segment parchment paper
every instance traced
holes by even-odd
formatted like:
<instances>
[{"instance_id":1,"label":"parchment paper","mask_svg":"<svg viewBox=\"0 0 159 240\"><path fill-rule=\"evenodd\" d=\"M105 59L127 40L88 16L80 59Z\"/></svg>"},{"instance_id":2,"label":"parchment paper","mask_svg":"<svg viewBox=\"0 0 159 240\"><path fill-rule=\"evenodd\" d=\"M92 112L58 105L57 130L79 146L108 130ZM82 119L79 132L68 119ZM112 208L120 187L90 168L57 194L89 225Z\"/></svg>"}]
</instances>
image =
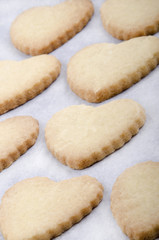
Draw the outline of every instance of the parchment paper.
<instances>
[{"instance_id":1,"label":"parchment paper","mask_svg":"<svg viewBox=\"0 0 159 240\"><path fill-rule=\"evenodd\" d=\"M44 132L45 126L47 122L52 116L56 112L68 106L81 104L92 105L96 106L101 104L88 103L77 96L70 90L66 80L66 72L67 64L71 56L84 47L94 43L104 42L119 43L120 41L114 38L105 31L102 24L100 16L100 7L104 0L93 0L95 11L93 18L83 30L72 39L58 49L51 53L59 59L62 65L61 73L57 80L47 89L42 93L32 100L17 108L5 114L0 116L0 121L13 116L22 115L31 115L39 121L40 127L40 133L35 145L31 148L8 168L0 173L0 200L5 191L18 181L35 176L45 176L57 181L83 175L89 175L97 178L103 185L105 190L103 200L98 207L93 210L91 214L84 218L81 222L77 224L56 239L61 240L124 240L128 239L121 231L113 217L110 208L110 196L113 185L116 179L126 168L134 165L137 163L150 160L159 161L159 67L152 71L149 75L127 90L116 96L102 103L103 104L115 99L126 98L130 98L135 100L141 104L146 110L147 119L145 125L135 137L122 148L101 161L86 169L82 170L75 170L63 165L51 155L47 148L45 143ZM15 49L11 42L9 33L11 24L15 17L23 11L33 6L52 5L62 2L62 0L33 0L29 1L25 0L0 0L0 60L22 60L30 57ZM1 235L0 240L4 240ZM159 37L159 33L155 35Z\"/></svg>"}]
</instances>

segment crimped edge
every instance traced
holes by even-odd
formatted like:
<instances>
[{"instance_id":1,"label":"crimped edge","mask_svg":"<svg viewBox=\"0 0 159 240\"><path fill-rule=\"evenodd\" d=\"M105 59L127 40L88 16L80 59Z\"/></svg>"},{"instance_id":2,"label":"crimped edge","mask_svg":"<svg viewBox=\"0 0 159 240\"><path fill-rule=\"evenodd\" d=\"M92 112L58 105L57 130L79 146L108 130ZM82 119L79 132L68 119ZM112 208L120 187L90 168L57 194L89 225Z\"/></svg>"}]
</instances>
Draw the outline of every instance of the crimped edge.
<instances>
[{"instance_id":1,"label":"crimped edge","mask_svg":"<svg viewBox=\"0 0 159 240\"><path fill-rule=\"evenodd\" d=\"M128 31L123 30L125 29L119 29L121 30L117 29L113 24L112 26L110 22L109 25L106 25L106 24L102 19L103 25L106 31L112 35L114 37L120 40L128 40L132 38L143 36L153 35L154 34L158 32L159 30L159 20L156 20L155 24L154 22L154 25L147 26L143 29L136 29L136 31L131 31L131 29Z\"/></svg>"},{"instance_id":2,"label":"crimped edge","mask_svg":"<svg viewBox=\"0 0 159 240\"><path fill-rule=\"evenodd\" d=\"M55 158L59 160L62 164L69 166L71 168L79 170L86 168L101 160L112 153L116 150L120 148L126 143L135 135L138 133L140 128L144 125L146 118L145 112L144 108L140 106L140 112L138 117L134 123L130 126L128 130L124 131L118 138L113 140L110 144L105 146L99 151L95 152L89 156L89 160L88 158L76 159L76 161L73 159L71 159L67 160L67 156L62 155L56 152L53 147L51 147L46 135L46 130L45 132L45 136L46 144L49 150Z\"/></svg>"},{"instance_id":3,"label":"crimped edge","mask_svg":"<svg viewBox=\"0 0 159 240\"><path fill-rule=\"evenodd\" d=\"M154 231L149 232L145 231L140 232L140 234L136 233L133 229L127 228L127 226L125 223L124 225L120 224L120 219L121 221L122 217L118 218L114 216L116 216L113 206L113 198L114 192L118 192L119 195L118 184L117 186L118 181L122 176L124 173L128 173L132 168L138 168L139 165L151 165L153 163L158 164L158 162L148 161L147 161L145 162L138 163L131 167L125 169L117 178L112 188L111 197L111 205L110 205L113 216L117 223L120 227L123 233L127 235L130 239L131 240L153 240L159 237L159 226L156 226ZM116 195L115 200L117 197Z\"/></svg>"},{"instance_id":4,"label":"crimped edge","mask_svg":"<svg viewBox=\"0 0 159 240\"><path fill-rule=\"evenodd\" d=\"M159 31L159 19L156 19L156 20L153 25L147 25L144 27L140 29L140 27L134 26L134 28L132 29L126 30L121 27L120 29L113 24L112 24L110 20L108 25L104 19L104 14L102 10L103 9L103 5L106 3L105 1L101 7L100 12L102 23L106 31L114 37L120 40L128 40L132 38L143 36L153 35Z\"/></svg>"},{"instance_id":5,"label":"crimped edge","mask_svg":"<svg viewBox=\"0 0 159 240\"><path fill-rule=\"evenodd\" d=\"M92 2L89 0L89 5L90 5L88 10L86 13L86 14L78 23L74 24L74 26L66 31L65 34L60 35L55 41L51 41L48 45L45 45L41 48L37 50L37 49L29 47L30 46L19 46L12 38L12 33L11 35L11 39L13 44L17 49L26 54L34 56L43 54L47 54L51 52L59 47L65 43L72 38L79 32L84 28L91 18L94 12L94 8Z\"/></svg>"},{"instance_id":6,"label":"crimped edge","mask_svg":"<svg viewBox=\"0 0 159 240\"><path fill-rule=\"evenodd\" d=\"M57 229L50 229L43 234L32 236L32 239L51 239L56 237L60 235L64 232L69 229L75 224L79 222L87 215L93 210L93 208L97 207L102 200L103 198L104 187L103 186L96 178L86 175L84 176L90 178L94 181L95 181L98 188L99 189L97 195L96 193L96 197L91 201L90 202L87 207L83 208L76 216L72 216L69 220L60 224L55 228ZM8 189L2 199L3 200L6 194L7 195L9 193L10 189ZM2 207L2 205L1 204L0 207L0 211ZM6 240L8 239L6 235ZM14 184L13 188L15 186ZM22 180L25 181L27 180ZM0 220L2 220L1 218ZM3 234L4 236L4 233Z\"/></svg>"},{"instance_id":7,"label":"crimped edge","mask_svg":"<svg viewBox=\"0 0 159 240\"><path fill-rule=\"evenodd\" d=\"M5 113L6 112L19 106L32 99L38 95L51 85L52 82L56 80L56 79L60 73L60 63L58 60L58 63L56 67L51 71L44 77L40 79L42 80L38 83L35 83L33 87L24 91L17 95L13 98L8 99L2 103L0 105L0 115Z\"/></svg>"},{"instance_id":8,"label":"crimped edge","mask_svg":"<svg viewBox=\"0 0 159 240\"><path fill-rule=\"evenodd\" d=\"M50 235L50 239L54 238L60 235L65 231L69 229L75 224L79 222L86 216L90 213L92 212L93 208L97 207L103 198L103 191L104 189L101 183L99 182L98 181L99 185L98 183L99 190L96 196L96 198L91 201L90 202L88 207L81 209L81 210L78 215L74 216L73 216L66 222L61 223L63 224L59 224L57 228L52 230L50 228L47 233L49 237Z\"/></svg>"},{"instance_id":9,"label":"crimped edge","mask_svg":"<svg viewBox=\"0 0 159 240\"><path fill-rule=\"evenodd\" d=\"M16 150L12 152L8 153L8 155L4 158L0 158L0 172L6 168L7 168L22 155L30 148L34 145L37 139L39 132L39 124L38 120L37 120L33 118L32 118L36 124L36 128L34 130L26 140L20 144L21 145L16 146Z\"/></svg>"},{"instance_id":10,"label":"crimped edge","mask_svg":"<svg viewBox=\"0 0 159 240\"><path fill-rule=\"evenodd\" d=\"M137 69L135 73L130 74L125 78L120 79L118 83L119 84L112 85L108 88L103 88L103 89L96 92L89 90L83 89L79 89L76 85L75 86L73 81L69 79L69 75L67 79L67 80L70 87L73 92L81 98L89 102L98 103L99 103L112 97L131 87L134 84L138 82L147 75L154 69L156 68L156 67L159 63L159 52L156 54L154 54L153 58L149 59L144 65Z\"/></svg>"}]
</instances>

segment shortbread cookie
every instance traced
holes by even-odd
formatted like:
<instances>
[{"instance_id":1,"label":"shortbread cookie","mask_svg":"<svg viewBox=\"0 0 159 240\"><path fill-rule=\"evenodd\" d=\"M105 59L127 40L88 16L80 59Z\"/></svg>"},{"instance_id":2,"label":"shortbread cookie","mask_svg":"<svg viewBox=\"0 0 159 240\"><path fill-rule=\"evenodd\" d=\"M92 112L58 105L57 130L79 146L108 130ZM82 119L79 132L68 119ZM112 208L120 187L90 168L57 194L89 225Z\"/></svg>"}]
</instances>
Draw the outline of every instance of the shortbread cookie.
<instances>
[{"instance_id":1,"label":"shortbread cookie","mask_svg":"<svg viewBox=\"0 0 159 240\"><path fill-rule=\"evenodd\" d=\"M159 162L150 162L139 163L132 167L127 169L119 176L114 185L111 196L111 207L113 214L119 225L125 234L127 234L130 239L135 240L151 240L156 239L159 235Z\"/></svg>"},{"instance_id":2,"label":"shortbread cookie","mask_svg":"<svg viewBox=\"0 0 159 240\"><path fill-rule=\"evenodd\" d=\"M18 61L0 61L0 115L20 105L33 98L40 93L46 88L56 79L60 72L60 63L54 56L48 55L40 55L42 56L32 57L32 58L17 62Z\"/></svg>"},{"instance_id":3,"label":"shortbread cookie","mask_svg":"<svg viewBox=\"0 0 159 240\"><path fill-rule=\"evenodd\" d=\"M159 29L159 1L157 0L108 0L103 3L103 4L101 8L101 16L103 24L106 30L113 36L119 39L123 40L127 40L134 37L143 36L156 33Z\"/></svg>"},{"instance_id":4,"label":"shortbread cookie","mask_svg":"<svg viewBox=\"0 0 159 240\"><path fill-rule=\"evenodd\" d=\"M11 27L11 37L12 41L16 48L25 53L33 55L37 55L50 52L57 48L66 42L82 29L88 22L93 14L94 10L91 0L67 0L55 6L35 7L24 12L16 18Z\"/></svg>"},{"instance_id":5,"label":"shortbread cookie","mask_svg":"<svg viewBox=\"0 0 159 240\"><path fill-rule=\"evenodd\" d=\"M83 217L91 212L93 208L97 206L103 197L103 187L96 179L88 176L82 176L62 181L57 183L47 178L39 177L24 180L16 184L4 194L0 208L0 228L5 240L49 240L59 235L63 232L68 229L74 224L80 221Z\"/></svg>"},{"instance_id":6,"label":"shortbread cookie","mask_svg":"<svg viewBox=\"0 0 159 240\"><path fill-rule=\"evenodd\" d=\"M38 121L30 116L16 116L18 117L13 117L8 119L1 122L0 123L0 171L8 167L18 158L24 153L34 144L37 138L39 131L39 126Z\"/></svg>"},{"instance_id":7,"label":"shortbread cookie","mask_svg":"<svg viewBox=\"0 0 159 240\"><path fill-rule=\"evenodd\" d=\"M74 55L71 59L68 65L67 75L67 79L72 91L82 98L90 102L100 102L105 100L121 92L140 80L140 79L146 75L153 69L154 69L159 62L159 39L155 37L150 36L148 37L143 37L132 39L128 41L118 44L102 43L92 45L83 49Z\"/></svg>"},{"instance_id":8,"label":"shortbread cookie","mask_svg":"<svg viewBox=\"0 0 159 240\"><path fill-rule=\"evenodd\" d=\"M132 136L138 133L139 129L145 123L145 114L143 108L133 100L123 99L121 100L117 100L95 108L91 106L80 105L69 107L57 113L51 118L47 124L45 132L46 142L48 148L55 157L64 164L76 169L83 169L102 159L119 148L123 146L126 142L130 140Z\"/></svg>"}]
</instances>

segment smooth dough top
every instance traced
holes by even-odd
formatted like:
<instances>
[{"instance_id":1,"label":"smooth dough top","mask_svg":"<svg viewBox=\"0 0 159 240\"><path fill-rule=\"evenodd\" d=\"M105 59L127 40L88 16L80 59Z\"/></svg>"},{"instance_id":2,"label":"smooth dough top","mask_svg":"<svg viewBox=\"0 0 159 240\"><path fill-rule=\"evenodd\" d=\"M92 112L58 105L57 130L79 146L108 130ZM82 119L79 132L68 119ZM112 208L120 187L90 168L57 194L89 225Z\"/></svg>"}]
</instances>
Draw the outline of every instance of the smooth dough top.
<instances>
[{"instance_id":1,"label":"smooth dough top","mask_svg":"<svg viewBox=\"0 0 159 240\"><path fill-rule=\"evenodd\" d=\"M25 11L16 18L11 27L11 38L15 46L20 50L33 55L50 52L57 47L66 41L82 29L82 28L89 20L93 13L93 6L90 0L68 0L54 6L49 6L35 7Z\"/></svg>"},{"instance_id":2,"label":"smooth dough top","mask_svg":"<svg viewBox=\"0 0 159 240\"><path fill-rule=\"evenodd\" d=\"M0 228L5 239L6 240L49 240L71 227L73 223L80 221L82 217L87 214L101 201L103 194L103 187L96 179L88 176L82 176L62 181L57 183L45 177L37 177L24 180L16 184L7 191L3 197L0 207Z\"/></svg>"},{"instance_id":3,"label":"smooth dough top","mask_svg":"<svg viewBox=\"0 0 159 240\"><path fill-rule=\"evenodd\" d=\"M5 101L9 101L10 99L15 98L19 95L25 95L25 92L30 91L35 88L39 85L46 86L48 85L47 81L51 79L52 79L53 82L58 75L60 71L60 63L54 56L50 55L42 55L19 61L12 61L10 60L0 61L0 105L4 103Z\"/></svg>"},{"instance_id":4,"label":"smooth dough top","mask_svg":"<svg viewBox=\"0 0 159 240\"><path fill-rule=\"evenodd\" d=\"M111 206L113 214L119 225L122 229L124 233L128 235L130 239L138 240L145 239L155 239L155 235L157 237L159 233L158 228L159 230L159 163L150 161L137 164L136 165L125 170L117 179L113 187L111 198Z\"/></svg>"},{"instance_id":5,"label":"smooth dough top","mask_svg":"<svg viewBox=\"0 0 159 240\"><path fill-rule=\"evenodd\" d=\"M0 160L4 158L8 157L9 153L15 152L15 150L16 148L21 146L25 141L30 140L30 138L35 138L35 133L37 136L39 127L38 121L30 116L18 116L16 117L10 118L1 122L0 123Z\"/></svg>"},{"instance_id":6,"label":"smooth dough top","mask_svg":"<svg viewBox=\"0 0 159 240\"><path fill-rule=\"evenodd\" d=\"M134 129L136 134L139 128L144 124L145 118L144 109L135 101L127 99L120 99L95 108L90 106L81 105L75 106L71 106L53 115L53 116L48 122L45 131L46 142L49 149L60 161L74 168L80 169L89 166L95 162L100 160L106 156L111 148L111 152L120 147L134 135Z\"/></svg>"},{"instance_id":7,"label":"smooth dough top","mask_svg":"<svg viewBox=\"0 0 159 240\"><path fill-rule=\"evenodd\" d=\"M104 27L105 27L107 31L111 33L114 37L125 40L134 37L145 35L152 34L158 31L159 29L159 1L157 0L106 0L108 1L104 2L101 8L101 15Z\"/></svg>"},{"instance_id":8,"label":"smooth dough top","mask_svg":"<svg viewBox=\"0 0 159 240\"><path fill-rule=\"evenodd\" d=\"M155 67L159 60L159 40L157 37L149 36L147 37L141 37L132 39L118 44L102 43L94 44L81 50L74 55L71 59L68 64L67 75L67 79L70 86L73 91L78 95L84 99L91 102L99 102L104 100L120 92L129 87L134 83L140 80L143 76L147 74Z\"/></svg>"}]
</instances>

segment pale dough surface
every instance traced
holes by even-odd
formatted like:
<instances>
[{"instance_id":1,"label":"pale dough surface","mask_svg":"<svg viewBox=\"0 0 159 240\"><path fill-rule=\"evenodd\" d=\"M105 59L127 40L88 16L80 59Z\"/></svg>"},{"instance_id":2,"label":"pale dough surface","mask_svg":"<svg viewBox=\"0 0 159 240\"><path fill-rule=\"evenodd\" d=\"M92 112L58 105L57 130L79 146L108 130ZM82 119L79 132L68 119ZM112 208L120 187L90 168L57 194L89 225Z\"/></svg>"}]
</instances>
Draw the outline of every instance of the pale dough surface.
<instances>
[{"instance_id":1,"label":"pale dough surface","mask_svg":"<svg viewBox=\"0 0 159 240\"><path fill-rule=\"evenodd\" d=\"M46 143L52 154L64 164L76 169L81 169L87 167L100 160L114 151L124 145L124 143L130 140L132 136L136 134L145 121L145 114L144 110L137 102L130 100L123 99L121 100L113 101L107 104L94 108L90 106L81 105L79 106L71 106L55 114L48 122L45 131Z\"/></svg>"},{"instance_id":2,"label":"pale dough surface","mask_svg":"<svg viewBox=\"0 0 159 240\"><path fill-rule=\"evenodd\" d=\"M14 184L24 179L36 176L46 176L55 181L59 181L86 174L96 178L104 185L104 198L100 205L87 217L57 238L59 240L76 240L77 237L83 240L128 240L128 237L121 231L113 217L110 208L110 195L112 190L112 186L116 179L125 169L143 161L150 161L148 160L158 161L159 151L158 143L159 141L159 126L158 122L159 116L159 99L158 95L159 83L159 67L157 67L141 81L111 99L98 104L92 103L88 103L72 92L67 83L66 78L66 67L71 57L77 52L85 47L93 44L106 42L117 44L121 40L114 38L104 30L100 17L100 8L104 0L92 0L94 6L95 12L91 20L83 30L69 41L51 53L60 61L62 65L61 72L57 80L41 94L24 104L0 116L1 121L14 116L23 115L27 115L32 116L39 121L40 127L40 132L35 145L24 154L11 166L0 173L0 199L9 188ZM146 111L146 121L144 126L134 138L118 151L106 157L106 159L82 170L74 170L62 164L53 157L48 150L45 143L44 132L45 127L49 119L57 112L71 105L79 105L84 104L96 107L107 103L112 100L122 99L121 98L133 99L142 105ZM9 32L11 24L18 15L28 9L33 7L54 5L63 2L63 0L30 0L32 1L24 0L0 0L0 29L1 33L0 42L0 60L15 60L20 61L29 57L14 48L10 40ZM0 233L0 240L4 240L3 236ZM159 37L159 32L154 36Z\"/></svg>"},{"instance_id":3,"label":"pale dough surface","mask_svg":"<svg viewBox=\"0 0 159 240\"><path fill-rule=\"evenodd\" d=\"M111 198L111 208L114 216L119 225L122 229L125 234L127 234L130 239L136 240L149 239L149 240L156 239L159 235L159 162L147 162L140 163L132 167L125 170L117 179L113 187Z\"/></svg>"},{"instance_id":4,"label":"pale dough surface","mask_svg":"<svg viewBox=\"0 0 159 240\"><path fill-rule=\"evenodd\" d=\"M1 114L22 104L31 99L40 93L52 83L56 79L60 72L60 63L54 56L46 55L43 55L34 57L21 61L0 61L0 114Z\"/></svg>"},{"instance_id":5,"label":"pale dough surface","mask_svg":"<svg viewBox=\"0 0 159 240\"><path fill-rule=\"evenodd\" d=\"M157 0L107 0L102 4L101 11L101 16L103 23L104 26L107 31L115 37L122 40L126 40L135 37L147 35L156 33L159 29L159 1Z\"/></svg>"},{"instance_id":6,"label":"pale dough surface","mask_svg":"<svg viewBox=\"0 0 159 240\"><path fill-rule=\"evenodd\" d=\"M159 39L155 37L150 36L148 37L143 37L132 39L128 41L123 42L119 44L101 43L95 44L87 47L81 50L74 55L71 59L68 64L67 75L67 80L71 88L77 95L86 100L90 102L100 102L113 96L119 93L128 88L132 85L137 82L146 75L153 69L154 69L159 62Z\"/></svg>"},{"instance_id":7,"label":"pale dough surface","mask_svg":"<svg viewBox=\"0 0 159 240\"><path fill-rule=\"evenodd\" d=\"M18 117L13 117L8 119L1 122L0 123L0 170L1 172L4 168L8 167L18 158L29 148L34 144L37 138L39 131L39 126L38 121L30 116L16 116Z\"/></svg>"},{"instance_id":8,"label":"pale dough surface","mask_svg":"<svg viewBox=\"0 0 159 240\"><path fill-rule=\"evenodd\" d=\"M38 55L44 53L48 53L52 51L70 39L84 27L90 19L94 11L93 5L90 0L67 0L55 6L50 6L38 7L30 9L24 12L16 18L11 27L11 37L12 41L16 48L27 54Z\"/></svg>"},{"instance_id":9,"label":"pale dough surface","mask_svg":"<svg viewBox=\"0 0 159 240\"><path fill-rule=\"evenodd\" d=\"M0 228L4 236L5 240L49 240L63 232L77 222L78 222L86 215L92 211L92 208L96 207L102 199L103 195L103 187L96 179L88 176L82 176L62 181L57 183L47 178L41 177L36 177L31 179L27 179L14 185L14 186L5 193L0 206Z\"/></svg>"}]
</instances>

